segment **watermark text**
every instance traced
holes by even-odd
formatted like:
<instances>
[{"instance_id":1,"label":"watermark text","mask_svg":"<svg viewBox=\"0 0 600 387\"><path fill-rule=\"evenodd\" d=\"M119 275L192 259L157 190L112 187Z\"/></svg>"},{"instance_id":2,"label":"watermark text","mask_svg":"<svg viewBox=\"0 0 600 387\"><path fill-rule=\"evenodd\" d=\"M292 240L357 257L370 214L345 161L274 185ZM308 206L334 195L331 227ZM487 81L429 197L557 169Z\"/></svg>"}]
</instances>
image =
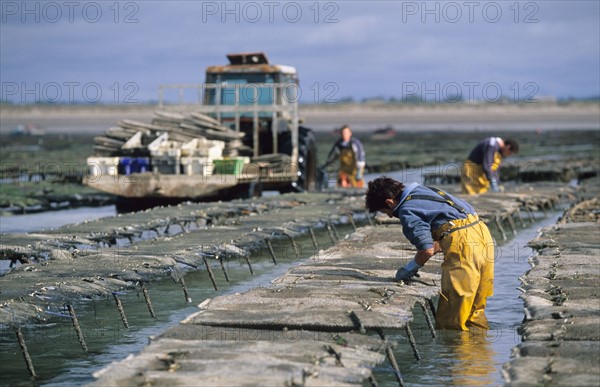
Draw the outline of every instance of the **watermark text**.
<instances>
[{"instance_id":1,"label":"watermark text","mask_svg":"<svg viewBox=\"0 0 600 387\"><path fill-rule=\"evenodd\" d=\"M103 21L110 21L116 23L138 23L139 5L137 2L130 2L78 1L0 1L1 23L13 22L28 23L49 23L53 24L62 22L73 23L77 21L82 20L87 23L97 23Z\"/></svg>"}]
</instances>

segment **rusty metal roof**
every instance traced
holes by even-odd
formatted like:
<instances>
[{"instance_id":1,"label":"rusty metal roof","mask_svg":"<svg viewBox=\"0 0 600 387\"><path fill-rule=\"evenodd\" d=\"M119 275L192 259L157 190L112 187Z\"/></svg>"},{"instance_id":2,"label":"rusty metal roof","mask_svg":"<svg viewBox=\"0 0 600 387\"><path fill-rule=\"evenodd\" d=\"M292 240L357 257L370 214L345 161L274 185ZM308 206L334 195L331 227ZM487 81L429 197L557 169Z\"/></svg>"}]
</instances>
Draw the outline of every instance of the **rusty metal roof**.
<instances>
[{"instance_id":1,"label":"rusty metal roof","mask_svg":"<svg viewBox=\"0 0 600 387\"><path fill-rule=\"evenodd\" d=\"M233 73L238 72L273 73L283 73L296 74L296 70L294 67L281 65L270 65L265 53L260 52L256 52L254 53L247 53L227 54L230 64L228 65L218 65L206 67L206 73Z\"/></svg>"},{"instance_id":2,"label":"rusty metal roof","mask_svg":"<svg viewBox=\"0 0 600 387\"><path fill-rule=\"evenodd\" d=\"M261 52L249 53L245 52L247 53L227 54L227 58L229 59L231 65L238 65L259 64L269 64L268 60L265 54Z\"/></svg>"}]
</instances>

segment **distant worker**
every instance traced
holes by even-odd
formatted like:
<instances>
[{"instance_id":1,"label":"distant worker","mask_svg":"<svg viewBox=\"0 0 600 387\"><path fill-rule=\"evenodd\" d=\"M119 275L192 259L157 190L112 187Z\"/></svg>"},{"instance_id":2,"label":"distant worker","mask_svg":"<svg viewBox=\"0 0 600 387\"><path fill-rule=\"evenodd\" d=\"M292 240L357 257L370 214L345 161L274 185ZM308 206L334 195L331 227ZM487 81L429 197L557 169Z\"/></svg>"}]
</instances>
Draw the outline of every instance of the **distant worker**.
<instances>
[{"instance_id":1,"label":"distant worker","mask_svg":"<svg viewBox=\"0 0 600 387\"><path fill-rule=\"evenodd\" d=\"M512 139L508 139L504 140L498 137L491 137L483 140L473 149L464 163L461 172L461 183L462 193L473 195L487 192L490 188L493 192L500 192L499 179L499 169L502 159L514 154L518 153L519 145L517 141Z\"/></svg>"},{"instance_id":2,"label":"distant worker","mask_svg":"<svg viewBox=\"0 0 600 387\"><path fill-rule=\"evenodd\" d=\"M489 330L489 324L484 312L487 298L493 295L494 267L494 242L487 227L479 218L470 204L441 190L413 183L406 185L393 179L383 176L369 182L365 202L366 207L370 212L380 211L391 217L399 218L402 228L402 233L417 250L414 258L396 272L395 280L408 283L428 261L431 257L439 252L443 252L444 258L441 267L441 289L436 316L436 324L439 329L468 330L471 326Z\"/></svg>"},{"instance_id":3,"label":"distant worker","mask_svg":"<svg viewBox=\"0 0 600 387\"><path fill-rule=\"evenodd\" d=\"M332 147L327 158L327 161L323 167L323 169L334 163L337 158L340 162L337 183L338 187L355 187L360 188L364 187L364 182L363 177L365 165L365 152L362 144L357 138L353 137L349 125L344 125L341 129L341 137Z\"/></svg>"}]
</instances>

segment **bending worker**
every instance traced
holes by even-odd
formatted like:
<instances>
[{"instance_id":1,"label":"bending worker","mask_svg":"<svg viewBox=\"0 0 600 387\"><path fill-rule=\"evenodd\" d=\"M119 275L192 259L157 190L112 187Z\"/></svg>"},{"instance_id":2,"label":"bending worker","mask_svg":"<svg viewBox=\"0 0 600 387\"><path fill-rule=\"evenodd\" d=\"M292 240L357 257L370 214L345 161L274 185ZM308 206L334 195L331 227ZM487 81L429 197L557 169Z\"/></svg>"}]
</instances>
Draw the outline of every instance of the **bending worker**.
<instances>
[{"instance_id":1,"label":"bending worker","mask_svg":"<svg viewBox=\"0 0 600 387\"><path fill-rule=\"evenodd\" d=\"M327 158L327 161L323 167L324 168L332 164L335 160L339 158L340 163L337 182L338 187L356 187L360 188L364 187L364 183L363 176L365 164L365 152L362 143L356 138L352 137L352 133L348 125L344 125L341 130L341 137L332 147Z\"/></svg>"},{"instance_id":2,"label":"bending worker","mask_svg":"<svg viewBox=\"0 0 600 387\"><path fill-rule=\"evenodd\" d=\"M473 149L464 163L461 172L461 183L462 193L473 195L487 192L490 188L494 192L499 192L499 169L502 159L518 152L519 146L516 140L510 139L504 140L498 137L491 137L483 140Z\"/></svg>"},{"instance_id":3,"label":"bending worker","mask_svg":"<svg viewBox=\"0 0 600 387\"><path fill-rule=\"evenodd\" d=\"M396 281L410 281L432 256L441 251L444 255L442 266L441 291L436 316L436 324L439 329L467 330L471 327L490 329L484 311L487 298L493 295L494 262L494 244L487 226L480 220L470 204L443 191L413 183L406 186L399 181L383 176L368 183L365 206L370 211L380 211L391 217L400 218L403 234L418 250L413 259L396 272Z\"/></svg>"}]
</instances>

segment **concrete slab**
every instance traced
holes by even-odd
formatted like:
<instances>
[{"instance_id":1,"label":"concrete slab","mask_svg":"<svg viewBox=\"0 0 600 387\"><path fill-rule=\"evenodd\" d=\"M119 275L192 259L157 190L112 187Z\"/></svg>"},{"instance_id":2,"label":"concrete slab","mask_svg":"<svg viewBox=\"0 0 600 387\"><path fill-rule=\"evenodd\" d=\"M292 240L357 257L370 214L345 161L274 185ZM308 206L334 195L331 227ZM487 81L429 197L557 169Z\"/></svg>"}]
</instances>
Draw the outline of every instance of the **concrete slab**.
<instances>
[{"instance_id":1,"label":"concrete slab","mask_svg":"<svg viewBox=\"0 0 600 387\"><path fill-rule=\"evenodd\" d=\"M523 342L513 350L515 358L504 366L504 376L508 386L534 385L555 386L575 385L580 386L600 386L600 241L598 237L600 229L600 189L596 179L583 184L579 193L581 201L568 209L556 225L543 229L540 236L528 244L539 252L530 260L532 268L521 280L523 284L523 298L525 305L525 320L520 330Z\"/></svg>"}]
</instances>

